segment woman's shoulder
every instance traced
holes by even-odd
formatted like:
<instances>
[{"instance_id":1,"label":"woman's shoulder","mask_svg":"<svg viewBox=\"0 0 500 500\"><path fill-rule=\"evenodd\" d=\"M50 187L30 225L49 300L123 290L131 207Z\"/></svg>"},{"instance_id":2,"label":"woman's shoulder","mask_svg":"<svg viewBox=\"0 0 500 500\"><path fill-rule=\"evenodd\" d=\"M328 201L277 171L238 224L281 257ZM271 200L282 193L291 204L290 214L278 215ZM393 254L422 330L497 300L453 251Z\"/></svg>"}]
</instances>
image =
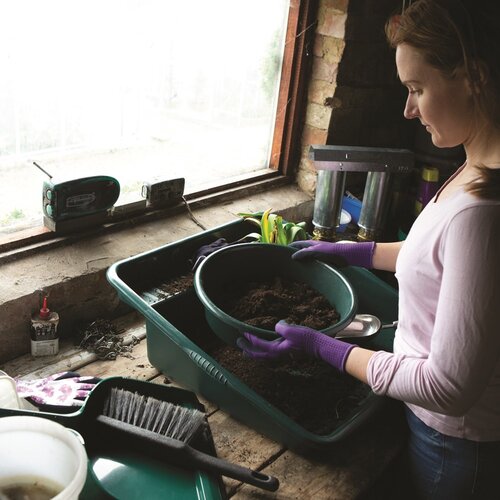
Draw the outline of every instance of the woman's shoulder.
<instances>
[{"instance_id":1,"label":"woman's shoulder","mask_svg":"<svg viewBox=\"0 0 500 500\"><path fill-rule=\"evenodd\" d=\"M479 211L490 211L495 212L500 209L500 198L485 198L469 192L464 189L461 189L456 192L455 196L450 197L449 204L451 209L458 212L467 210L476 209Z\"/></svg>"},{"instance_id":2,"label":"woman's shoulder","mask_svg":"<svg viewBox=\"0 0 500 500\"><path fill-rule=\"evenodd\" d=\"M481 198L465 191L461 191L455 196L449 200L447 214L448 226L459 226L460 230L464 232L464 235L468 233L476 233L479 231L494 233L500 235L500 200Z\"/></svg>"}]
</instances>

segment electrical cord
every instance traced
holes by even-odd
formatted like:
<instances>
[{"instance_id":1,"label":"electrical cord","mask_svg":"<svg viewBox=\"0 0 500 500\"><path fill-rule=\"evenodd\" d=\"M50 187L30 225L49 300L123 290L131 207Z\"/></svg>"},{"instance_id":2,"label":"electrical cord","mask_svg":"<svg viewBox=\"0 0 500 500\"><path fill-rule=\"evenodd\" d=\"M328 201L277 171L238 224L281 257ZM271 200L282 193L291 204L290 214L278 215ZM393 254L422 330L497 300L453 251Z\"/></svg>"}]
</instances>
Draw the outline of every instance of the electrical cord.
<instances>
[{"instance_id":1,"label":"electrical cord","mask_svg":"<svg viewBox=\"0 0 500 500\"><path fill-rule=\"evenodd\" d=\"M188 211L190 217L193 221L194 223L198 225L201 229L206 230L206 227L200 222L198 220L194 215L192 212L188 202L184 196L182 196L182 199Z\"/></svg>"}]
</instances>

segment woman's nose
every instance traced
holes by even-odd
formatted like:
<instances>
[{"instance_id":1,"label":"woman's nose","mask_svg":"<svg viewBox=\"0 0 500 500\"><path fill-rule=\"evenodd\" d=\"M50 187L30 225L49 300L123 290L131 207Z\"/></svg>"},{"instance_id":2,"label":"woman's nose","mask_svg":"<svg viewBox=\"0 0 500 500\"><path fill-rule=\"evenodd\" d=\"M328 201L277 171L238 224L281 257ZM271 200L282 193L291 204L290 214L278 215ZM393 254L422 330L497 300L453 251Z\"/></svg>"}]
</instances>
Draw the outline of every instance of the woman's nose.
<instances>
[{"instance_id":1,"label":"woman's nose","mask_svg":"<svg viewBox=\"0 0 500 500\"><path fill-rule=\"evenodd\" d=\"M416 101L416 97L412 94L409 94L407 98L405 107L404 112L404 117L408 119L410 119L415 118L419 116L418 106Z\"/></svg>"}]
</instances>

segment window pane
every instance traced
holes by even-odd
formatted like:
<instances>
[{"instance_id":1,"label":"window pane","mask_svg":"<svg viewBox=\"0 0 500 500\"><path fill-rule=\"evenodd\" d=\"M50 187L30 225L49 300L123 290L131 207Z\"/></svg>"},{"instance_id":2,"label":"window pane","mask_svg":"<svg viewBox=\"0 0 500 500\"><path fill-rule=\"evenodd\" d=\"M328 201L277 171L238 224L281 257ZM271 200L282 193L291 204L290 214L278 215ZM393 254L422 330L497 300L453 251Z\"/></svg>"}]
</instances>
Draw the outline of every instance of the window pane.
<instances>
[{"instance_id":1,"label":"window pane","mask_svg":"<svg viewBox=\"0 0 500 500\"><path fill-rule=\"evenodd\" d=\"M0 61L3 76L0 80L0 176L0 232L16 222L22 225L33 220L41 220L41 190L45 175L31 164L36 161L57 179L76 178L91 175L112 175L120 181L122 192L119 203L139 200L142 183L153 178L186 177L186 192L197 190L207 183L225 183L232 177L268 168L289 4L289 0L189 0L88 0L81 2L62 0L13 0L3 5L0 20Z\"/></svg>"}]
</instances>

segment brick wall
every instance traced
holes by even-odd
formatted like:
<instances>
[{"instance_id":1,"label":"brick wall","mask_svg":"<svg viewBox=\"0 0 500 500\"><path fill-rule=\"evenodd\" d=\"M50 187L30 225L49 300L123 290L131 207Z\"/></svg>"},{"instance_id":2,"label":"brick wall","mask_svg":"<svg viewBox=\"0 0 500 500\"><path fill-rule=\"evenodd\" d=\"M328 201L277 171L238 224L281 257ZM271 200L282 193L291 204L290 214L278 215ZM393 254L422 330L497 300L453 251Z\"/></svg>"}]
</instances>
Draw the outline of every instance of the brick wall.
<instances>
[{"instance_id":1,"label":"brick wall","mask_svg":"<svg viewBox=\"0 0 500 500\"><path fill-rule=\"evenodd\" d=\"M328 144L381 147L412 148L414 140L414 123L404 119L402 115L406 93L397 78L393 51L389 48L385 39L384 26L387 18L401 6L401 0L320 0L315 40L313 69L308 91L308 101L302 140L302 155L297 174L298 185L309 194L314 195L316 180L316 172L308 156L309 146L313 144ZM364 181L363 174L348 174L346 183Z\"/></svg>"}]
</instances>

